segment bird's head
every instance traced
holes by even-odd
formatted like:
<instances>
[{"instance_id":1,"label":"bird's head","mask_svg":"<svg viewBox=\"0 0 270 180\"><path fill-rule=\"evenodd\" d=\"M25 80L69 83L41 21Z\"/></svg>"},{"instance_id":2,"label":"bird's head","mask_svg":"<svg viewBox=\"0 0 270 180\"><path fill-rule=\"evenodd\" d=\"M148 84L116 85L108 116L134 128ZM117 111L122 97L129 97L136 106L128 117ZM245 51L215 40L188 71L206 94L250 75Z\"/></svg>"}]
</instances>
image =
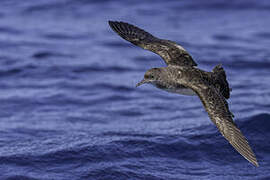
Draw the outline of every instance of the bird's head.
<instances>
[{"instance_id":1,"label":"bird's head","mask_svg":"<svg viewBox=\"0 0 270 180\"><path fill-rule=\"evenodd\" d=\"M143 80L142 80L138 83L137 83L136 87L137 87L143 84L147 83L154 84L160 80L160 76L162 72L160 68L153 68L149 70L145 73Z\"/></svg>"}]
</instances>

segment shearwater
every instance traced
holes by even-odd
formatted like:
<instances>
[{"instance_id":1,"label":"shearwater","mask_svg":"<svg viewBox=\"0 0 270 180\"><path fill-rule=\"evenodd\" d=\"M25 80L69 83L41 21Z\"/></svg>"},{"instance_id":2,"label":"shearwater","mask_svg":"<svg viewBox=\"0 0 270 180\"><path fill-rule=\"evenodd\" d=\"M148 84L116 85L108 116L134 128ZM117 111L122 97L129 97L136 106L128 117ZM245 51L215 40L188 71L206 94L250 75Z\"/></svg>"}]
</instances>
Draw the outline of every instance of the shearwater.
<instances>
[{"instance_id":1,"label":"shearwater","mask_svg":"<svg viewBox=\"0 0 270 180\"><path fill-rule=\"evenodd\" d=\"M169 40L160 39L145 31L133 25L124 22L110 21L109 22L110 27L124 39L144 49L149 50L161 56L167 65L167 67L153 68L147 71L144 76L143 80L139 82L136 86L139 86L146 83L151 84L163 90L170 92L187 95L198 95L211 120L217 127L221 133L228 141L243 157L256 166L259 166L255 155L249 145L247 140L233 121L233 115L230 111L226 99L230 98L230 89L227 81L225 72L221 65L217 65L211 72L204 71L196 67L196 63L186 50L181 46L174 42Z\"/></svg>"}]
</instances>

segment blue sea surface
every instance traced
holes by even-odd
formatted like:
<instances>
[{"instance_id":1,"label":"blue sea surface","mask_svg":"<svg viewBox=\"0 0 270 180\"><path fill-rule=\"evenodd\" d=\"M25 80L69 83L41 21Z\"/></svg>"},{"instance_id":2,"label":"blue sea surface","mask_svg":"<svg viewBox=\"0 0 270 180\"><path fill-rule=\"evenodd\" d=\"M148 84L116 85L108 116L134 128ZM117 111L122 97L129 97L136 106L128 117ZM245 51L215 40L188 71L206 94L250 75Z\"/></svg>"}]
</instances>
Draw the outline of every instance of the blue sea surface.
<instances>
[{"instance_id":1,"label":"blue sea surface","mask_svg":"<svg viewBox=\"0 0 270 180\"><path fill-rule=\"evenodd\" d=\"M229 180L233 179L264 180L270 179L270 22L270 2L265 0L258 1L254 0L185 0L181 1L149 0L145 1L119 0L0 0L0 163L0 180L170 180L199 179ZM107 20L124 21L136 25L161 38L174 40L187 49L201 68L210 72L215 65L222 63L232 90L229 106L235 117L235 121L248 140L257 157L260 167L256 168L231 147L210 120L198 97L185 96L164 92L149 85L135 88L136 83L140 81L148 68L166 66L160 57L153 53L140 49L122 39L109 28Z\"/></svg>"}]
</instances>

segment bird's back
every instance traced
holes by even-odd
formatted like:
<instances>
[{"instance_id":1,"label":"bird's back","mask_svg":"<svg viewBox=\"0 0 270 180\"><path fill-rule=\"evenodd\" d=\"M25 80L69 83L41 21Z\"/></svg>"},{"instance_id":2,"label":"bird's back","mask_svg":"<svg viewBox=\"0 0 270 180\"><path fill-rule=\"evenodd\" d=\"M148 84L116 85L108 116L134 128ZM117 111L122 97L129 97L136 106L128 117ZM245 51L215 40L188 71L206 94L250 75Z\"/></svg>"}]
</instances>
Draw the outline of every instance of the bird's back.
<instances>
[{"instance_id":1,"label":"bird's back","mask_svg":"<svg viewBox=\"0 0 270 180\"><path fill-rule=\"evenodd\" d=\"M199 83L201 81L207 84L214 86L218 92L220 92L223 96L224 98L228 99L230 96L230 89L229 84L227 81L225 72L223 68L219 65L215 67L212 72L208 72L197 68L198 67L186 67L172 66L168 66L167 69L173 73L172 76L174 76L174 77L177 82L177 79L182 78L183 74L187 76L185 77L190 79L195 80ZM179 72L183 73L181 74L181 76Z\"/></svg>"}]
</instances>

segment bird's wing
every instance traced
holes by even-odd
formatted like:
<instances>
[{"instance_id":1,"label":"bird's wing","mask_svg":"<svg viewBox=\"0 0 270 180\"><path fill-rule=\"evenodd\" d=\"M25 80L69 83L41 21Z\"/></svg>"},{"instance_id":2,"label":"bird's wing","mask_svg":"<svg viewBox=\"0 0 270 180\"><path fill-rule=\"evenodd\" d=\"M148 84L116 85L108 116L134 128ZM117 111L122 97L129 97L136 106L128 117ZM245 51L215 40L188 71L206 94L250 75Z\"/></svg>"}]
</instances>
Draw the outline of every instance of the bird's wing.
<instances>
[{"instance_id":1,"label":"bird's wing","mask_svg":"<svg viewBox=\"0 0 270 180\"><path fill-rule=\"evenodd\" d=\"M144 49L149 50L157 54L162 57L167 65L189 66L195 66L197 65L190 55L189 54L184 48L172 41L160 39L155 37L149 33L133 25L123 22L109 21L109 23L110 27L124 39Z\"/></svg>"},{"instance_id":2,"label":"bird's wing","mask_svg":"<svg viewBox=\"0 0 270 180\"><path fill-rule=\"evenodd\" d=\"M228 105L225 98L212 86L205 83L202 83L198 81L195 84L191 81L185 85L194 90L200 98L203 104L211 119L217 127L221 133L229 142L243 157L256 166L259 166L255 155L249 145L247 140L238 128L232 119L232 115L228 108Z\"/></svg>"}]
</instances>

